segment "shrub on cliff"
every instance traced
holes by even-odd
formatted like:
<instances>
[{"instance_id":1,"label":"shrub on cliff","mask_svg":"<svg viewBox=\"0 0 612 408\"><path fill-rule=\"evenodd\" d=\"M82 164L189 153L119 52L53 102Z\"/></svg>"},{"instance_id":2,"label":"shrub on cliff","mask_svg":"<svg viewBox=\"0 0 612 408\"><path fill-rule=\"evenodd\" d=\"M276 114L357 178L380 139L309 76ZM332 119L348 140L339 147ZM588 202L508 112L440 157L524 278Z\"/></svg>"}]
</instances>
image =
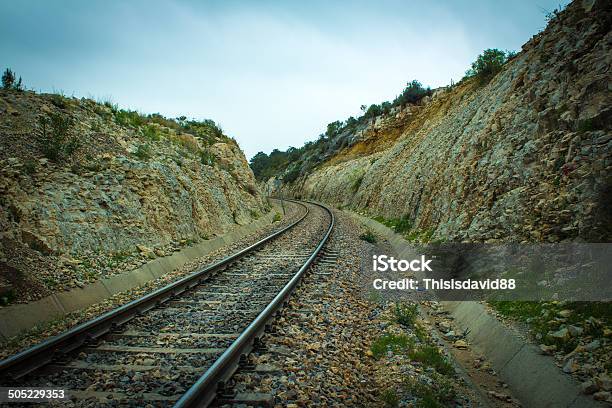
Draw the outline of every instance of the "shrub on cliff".
<instances>
[{"instance_id":1,"label":"shrub on cliff","mask_svg":"<svg viewBox=\"0 0 612 408\"><path fill-rule=\"evenodd\" d=\"M513 54L510 52L505 52L498 49L485 49L472 64L470 69L466 73L466 78L474 77L478 78L480 82L487 82L496 74L500 71L505 63Z\"/></svg>"},{"instance_id":2,"label":"shrub on cliff","mask_svg":"<svg viewBox=\"0 0 612 408\"><path fill-rule=\"evenodd\" d=\"M359 123L358 120L351 116L346 121L346 127L351 129L355 129Z\"/></svg>"},{"instance_id":3,"label":"shrub on cliff","mask_svg":"<svg viewBox=\"0 0 612 408\"><path fill-rule=\"evenodd\" d=\"M381 106L376 104L372 104L365 112L363 116L366 119L372 118L378 116L383 113L382 107Z\"/></svg>"},{"instance_id":4,"label":"shrub on cliff","mask_svg":"<svg viewBox=\"0 0 612 408\"><path fill-rule=\"evenodd\" d=\"M225 135L224 136L223 130L220 125L209 119L202 120L204 121L190 120L180 120L181 126L186 132L191 133L206 143L211 144L215 143L219 140L228 141L231 139Z\"/></svg>"},{"instance_id":5,"label":"shrub on cliff","mask_svg":"<svg viewBox=\"0 0 612 408\"><path fill-rule=\"evenodd\" d=\"M149 114L146 118L146 122L155 123L162 126L175 130L179 130L181 126L174 119L170 119L158 113Z\"/></svg>"},{"instance_id":6,"label":"shrub on cliff","mask_svg":"<svg viewBox=\"0 0 612 408\"><path fill-rule=\"evenodd\" d=\"M293 182L338 151L350 145L353 133L360 129L365 129L371 119L384 114L389 114L395 107L409 103L417 103L427 96L433 95L430 87L425 88L417 79L408 82L402 93L391 102L386 100L380 104L361 105L362 115L357 118L351 116L345 121L335 121L328 124L325 133L320 134L317 140L307 142L301 147L297 148L291 147L285 152L275 149L268 155L261 151L250 160L250 166L257 180L267 180L272 177L279 176L286 182ZM360 182L355 182L354 191L358 189ZM183 126L190 126L188 121Z\"/></svg>"},{"instance_id":7,"label":"shrub on cliff","mask_svg":"<svg viewBox=\"0 0 612 408\"><path fill-rule=\"evenodd\" d=\"M300 175L300 168L296 166L287 171L283 176L283 181L286 182L292 182L298 179Z\"/></svg>"},{"instance_id":8,"label":"shrub on cliff","mask_svg":"<svg viewBox=\"0 0 612 408\"><path fill-rule=\"evenodd\" d=\"M419 102L423 97L432 95L432 91L430 87L424 88L420 82L416 80L407 83L406 87L403 91L399 96L395 98L392 105L395 106L403 105L409 103L414 104Z\"/></svg>"},{"instance_id":9,"label":"shrub on cliff","mask_svg":"<svg viewBox=\"0 0 612 408\"><path fill-rule=\"evenodd\" d=\"M286 153L275 149L268 155L263 152L257 153L250 161L250 165L255 177L259 180L266 180L271 177L283 173L289 164L290 157L296 152L290 148Z\"/></svg>"},{"instance_id":10,"label":"shrub on cliff","mask_svg":"<svg viewBox=\"0 0 612 408\"><path fill-rule=\"evenodd\" d=\"M335 121L333 122L328 124L327 127L326 134L325 132L326 137L331 138L337 136L342 129L344 124L340 121Z\"/></svg>"},{"instance_id":11,"label":"shrub on cliff","mask_svg":"<svg viewBox=\"0 0 612 408\"><path fill-rule=\"evenodd\" d=\"M134 152L134 156L135 156L139 159L144 161L148 161L152 156L151 149L149 145L145 143L146 144L142 144L138 145L136 151Z\"/></svg>"},{"instance_id":12,"label":"shrub on cliff","mask_svg":"<svg viewBox=\"0 0 612 408\"><path fill-rule=\"evenodd\" d=\"M145 125L141 130L143 135L145 139L152 141L159 141L161 138L161 133L157 127L152 125Z\"/></svg>"},{"instance_id":13,"label":"shrub on cliff","mask_svg":"<svg viewBox=\"0 0 612 408\"><path fill-rule=\"evenodd\" d=\"M2 76L2 85L3 89L8 90L16 90L20 91L23 90L22 81L21 77L16 81L16 76L14 72L8 68L4 72Z\"/></svg>"},{"instance_id":14,"label":"shrub on cliff","mask_svg":"<svg viewBox=\"0 0 612 408\"><path fill-rule=\"evenodd\" d=\"M145 124L146 120L142 115L135 111L121 109L114 112L115 121L118 125L137 128Z\"/></svg>"},{"instance_id":15,"label":"shrub on cliff","mask_svg":"<svg viewBox=\"0 0 612 408\"><path fill-rule=\"evenodd\" d=\"M77 138L70 135L73 123L73 121L71 117L56 113L51 113L48 118L44 116L39 119L40 129L40 133L38 139L42 153L49 159L56 162L72 155L79 146L79 142Z\"/></svg>"},{"instance_id":16,"label":"shrub on cliff","mask_svg":"<svg viewBox=\"0 0 612 408\"><path fill-rule=\"evenodd\" d=\"M215 162L215 156L209 150L205 148L199 152L200 158L201 163L204 165L213 166Z\"/></svg>"}]
</instances>

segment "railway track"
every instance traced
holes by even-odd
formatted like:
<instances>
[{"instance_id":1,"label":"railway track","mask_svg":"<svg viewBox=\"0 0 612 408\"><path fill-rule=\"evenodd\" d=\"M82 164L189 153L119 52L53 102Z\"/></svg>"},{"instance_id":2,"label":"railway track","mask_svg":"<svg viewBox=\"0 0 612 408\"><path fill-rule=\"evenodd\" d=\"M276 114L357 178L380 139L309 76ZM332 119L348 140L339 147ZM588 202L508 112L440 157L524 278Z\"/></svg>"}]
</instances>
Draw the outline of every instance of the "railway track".
<instances>
[{"instance_id":1,"label":"railway track","mask_svg":"<svg viewBox=\"0 0 612 408\"><path fill-rule=\"evenodd\" d=\"M304 208L303 215L293 223L241 251L175 282L0 362L0 379L2 386L62 388L72 398L68 401L58 401L63 405L78 406L191 407L208 405L219 397L221 401L232 395L230 380L239 368L254 369L249 360L249 352L262 348L260 340L265 330L299 284L303 276L320 257L334 225L333 213L320 204L295 202Z\"/></svg>"}]
</instances>

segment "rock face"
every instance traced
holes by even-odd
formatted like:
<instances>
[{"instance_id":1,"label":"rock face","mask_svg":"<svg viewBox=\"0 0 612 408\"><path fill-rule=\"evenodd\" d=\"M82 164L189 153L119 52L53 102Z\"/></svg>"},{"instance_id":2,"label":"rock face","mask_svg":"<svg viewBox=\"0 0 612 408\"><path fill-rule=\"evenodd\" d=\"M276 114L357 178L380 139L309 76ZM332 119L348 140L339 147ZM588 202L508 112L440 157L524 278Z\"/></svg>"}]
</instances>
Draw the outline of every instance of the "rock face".
<instances>
[{"instance_id":1,"label":"rock face","mask_svg":"<svg viewBox=\"0 0 612 408\"><path fill-rule=\"evenodd\" d=\"M159 248L177 246L207 238L226 231L236 224L246 224L268 210L268 206L256 186L254 177L241 150L234 140L221 135L203 140L185 132L178 126L170 128L155 123L144 126L118 124L116 108L105 106L92 101L63 98L57 95L38 95L31 92L0 91L0 231L2 246L0 261L17 266L24 264L23 259L16 259L12 248L20 246L36 251L39 255L82 260L99 253L128 255L143 252L138 248ZM74 118L73 133L81 144L75 153L60 160L52 161L43 157L36 135L40 133L38 118L49 113L58 113Z\"/></svg>"},{"instance_id":2,"label":"rock face","mask_svg":"<svg viewBox=\"0 0 612 408\"><path fill-rule=\"evenodd\" d=\"M2 166L0 188L6 201L2 220L4 236L19 240L44 253L63 253L75 255L88 251L103 252L116 252L134 250L138 244L154 247L183 239L195 239L223 232L236 223L241 224L250 222L250 209L261 211L261 199L240 190L234 178L226 172L193 162L179 167L176 163L159 161L141 162L123 156L104 158L98 171L79 174L59 170L47 171L48 166L40 163L38 172L31 175L21 173L19 165Z\"/></svg>"},{"instance_id":3,"label":"rock face","mask_svg":"<svg viewBox=\"0 0 612 408\"><path fill-rule=\"evenodd\" d=\"M610 65L612 60L611 5L604 1L575 1L550 22L545 31L533 37L523 48L491 81L484 85L475 80L466 80L454 86L437 90L427 102L410 112L408 120L392 121L378 120L371 124L371 130L358 135L361 141L338 152L309 175L283 187L286 194L308 197L390 218L409 217L416 229L433 231L433 238L480 241L510 240L519 241L558 241L566 239L581 239L589 241L609 241L611 237L612 157ZM397 138L387 138L387 134L394 131L402 134ZM383 130L375 131L381 122L387 124ZM378 140L393 140L375 147Z\"/></svg>"}]
</instances>

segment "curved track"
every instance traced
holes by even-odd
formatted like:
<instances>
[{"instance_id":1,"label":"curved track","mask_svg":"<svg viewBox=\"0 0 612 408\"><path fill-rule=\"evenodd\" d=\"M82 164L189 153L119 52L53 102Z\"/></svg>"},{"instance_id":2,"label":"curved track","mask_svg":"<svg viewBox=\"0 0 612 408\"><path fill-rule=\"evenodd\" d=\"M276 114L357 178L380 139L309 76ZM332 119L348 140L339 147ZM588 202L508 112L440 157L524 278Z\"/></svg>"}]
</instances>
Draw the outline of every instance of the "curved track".
<instances>
[{"instance_id":1,"label":"curved track","mask_svg":"<svg viewBox=\"0 0 612 408\"><path fill-rule=\"evenodd\" d=\"M225 385L240 366L248 366L248 353L258 346L258 339L298 285L303 275L317 259L333 229L334 217L329 208L313 203L297 203L305 208L303 217L245 249L173 283L0 362L0 380L3 386L64 388L71 397L70 406L164 406L191 407L208 405L227 390Z\"/></svg>"}]
</instances>

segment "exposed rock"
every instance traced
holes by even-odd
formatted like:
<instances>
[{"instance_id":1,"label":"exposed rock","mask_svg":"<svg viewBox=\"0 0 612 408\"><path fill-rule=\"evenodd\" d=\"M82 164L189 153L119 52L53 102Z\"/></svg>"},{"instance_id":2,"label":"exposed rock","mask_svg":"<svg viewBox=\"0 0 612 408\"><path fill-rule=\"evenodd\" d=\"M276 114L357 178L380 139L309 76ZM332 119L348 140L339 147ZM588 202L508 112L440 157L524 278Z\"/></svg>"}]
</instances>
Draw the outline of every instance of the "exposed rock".
<instances>
[{"instance_id":1,"label":"exposed rock","mask_svg":"<svg viewBox=\"0 0 612 408\"><path fill-rule=\"evenodd\" d=\"M447 89L429 102L413 108L409 121L396 124L392 129L361 133L354 145L339 149L307 175L284 187L285 193L300 197L307 197L389 218L409 217L415 229L433 231L432 239L482 241L510 239L514 241L558 241L577 238L593 242L608 242L611 236L608 206L612 165L612 143L609 139L612 98L608 85L610 81L609 52L611 15L609 9L587 12L577 0L552 19L546 30L531 39L488 84L480 86L476 81L465 81ZM383 119L376 119L369 127L373 130Z\"/></svg>"},{"instance_id":2,"label":"exposed rock","mask_svg":"<svg viewBox=\"0 0 612 408\"><path fill-rule=\"evenodd\" d=\"M595 381L599 388L605 391L611 391L612 389L612 380L609 376L605 374L602 374L595 378Z\"/></svg>"},{"instance_id":3,"label":"exposed rock","mask_svg":"<svg viewBox=\"0 0 612 408\"><path fill-rule=\"evenodd\" d=\"M553 338L555 339L559 339L564 340L569 338L570 334L568 329L566 328L562 328L557 331L553 332L550 332L548 335Z\"/></svg>"},{"instance_id":4,"label":"exposed rock","mask_svg":"<svg viewBox=\"0 0 612 408\"><path fill-rule=\"evenodd\" d=\"M505 394L493 391L488 391L488 394L493 397L500 400L510 402L512 401L512 397L509 396Z\"/></svg>"},{"instance_id":5,"label":"exposed rock","mask_svg":"<svg viewBox=\"0 0 612 408\"><path fill-rule=\"evenodd\" d=\"M540 344L540 350L545 354L551 355L557 349L556 346L552 345L550 345Z\"/></svg>"},{"instance_id":6,"label":"exposed rock","mask_svg":"<svg viewBox=\"0 0 612 408\"><path fill-rule=\"evenodd\" d=\"M581 384L581 391L585 394L592 394L597 391L599 389L597 385L591 381L586 381L582 383Z\"/></svg>"},{"instance_id":7,"label":"exposed rock","mask_svg":"<svg viewBox=\"0 0 612 408\"><path fill-rule=\"evenodd\" d=\"M447 339L452 341L453 340L456 338L456 333L452 330L442 334Z\"/></svg>"},{"instance_id":8,"label":"exposed rock","mask_svg":"<svg viewBox=\"0 0 612 408\"><path fill-rule=\"evenodd\" d=\"M572 358L573 359L569 359L565 365L563 367L563 372L570 374L578 370L579 367L576 361Z\"/></svg>"},{"instance_id":9,"label":"exposed rock","mask_svg":"<svg viewBox=\"0 0 612 408\"><path fill-rule=\"evenodd\" d=\"M242 152L235 141L223 135L209 136L205 141L183 131L177 123L169 127L155 123L147 125L156 130L154 136L146 136L147 127L122 124L110 108L86 99L65 98L55 95L0 90L0 110L8 108L20 112L18 116L0 114L0 197L0 242L10 264L24 273L24 279L37 279L37 268L26 267L25 252L39 254L57 263L59 274L41 273L40 282L49 288L59 289L59 285L84 280L79 276L71 277L76 268L89 279L99 275L139 251L147 258L163 255L177 248L176 243L181 240L193 243L226 232L238 224L247 224L267 211L269 207L256 186L254 177ZM36 125L40 116L51 114L68 115L75 121L71 131L81 144L74 153L52 160L46 158L37 136L40 132ZM10 241L12 246L24 246L19 257L5 249ZM87 265L63 264L62 259L87 259ZM106 262L94 262L101 253L110 257ZM140 265L142 259L133 262Z\"/></svg>"},{"instance_id":10,"label":"exposed rock","mask_svg":"<svg viewBox=\"0 0 612 408\"><path fill-rule=\"evenodd\" d=\"M585 346L585 350L588 351L592 351L596 350L600 348L600 341L598 340L594 340L586 345Z\"/></svg>"},{"instance_id":11,"label":"exposed rock","mask_svg":"<svg viewBox=\"0 0 612 408\"><path fill-rule=\"evenodd\" d=\"M463 340L458 340L453 343L453 346L459 349L466 349L468 348L468 344Z\"/></svg>"},{"instance_id":12,"label":"exposed rock","mask_svg":"<svg viewBox=\"0 0 612 408\"><path fill-rule=\"evenodd\" d=\"M438 321L438 326L443 333L446 333L450 331L452 327L451 326L449 322L444 321L440 321L439 323Z\"/></svg>"},{"instance_id":13,"label":"exposed rock","mask_svg":"<svg viewBox=\"0 0 612 408\"><path fill-rule=\"evenodd\" d=\"M155 254L153 250L143 245L137 245L137 247L140 252L140 253L149 258L154 258L155 256Z\"/></svg>"},{"instance_id":14,"label":"exposed rock","mask_svg":"<svg viewBox=\"0 0 612 408\"><path fill-rule=\"evenodd\" d=\"M571 336L574 337L578 336L582 334L584 330L580 327L569 325L567 328L568 331Z\"/></svg>"}]
</instances>

